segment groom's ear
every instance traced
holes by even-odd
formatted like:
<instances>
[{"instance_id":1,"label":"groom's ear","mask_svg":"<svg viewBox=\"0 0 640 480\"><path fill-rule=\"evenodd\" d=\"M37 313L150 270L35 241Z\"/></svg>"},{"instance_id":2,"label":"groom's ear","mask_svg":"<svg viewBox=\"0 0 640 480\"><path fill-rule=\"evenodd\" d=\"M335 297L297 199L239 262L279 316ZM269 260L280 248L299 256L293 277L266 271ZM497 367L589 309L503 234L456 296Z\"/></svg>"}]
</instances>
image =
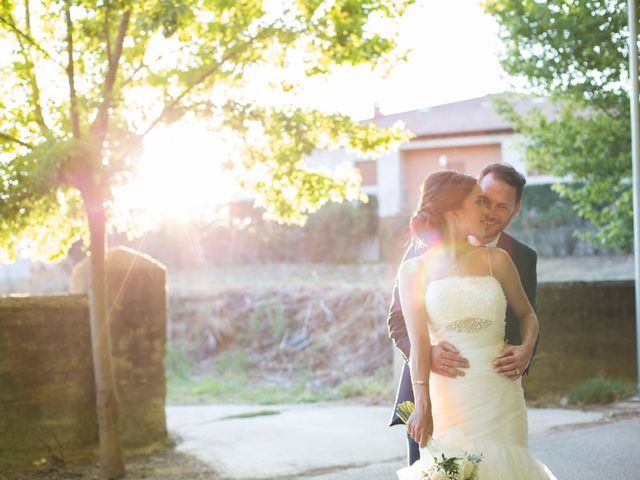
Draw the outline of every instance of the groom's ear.
<instances>
[{"instance_id":1,"label":"groom's ear","mask_svg":"<svg viewBox=\"0 0 640 480\"><path fill-rule=\"evenodd\" d=\"M521 202L517 202L515 206L512 214L512 218L516 217L519 214L521 206Z\"/></svg>"}]
</instances>

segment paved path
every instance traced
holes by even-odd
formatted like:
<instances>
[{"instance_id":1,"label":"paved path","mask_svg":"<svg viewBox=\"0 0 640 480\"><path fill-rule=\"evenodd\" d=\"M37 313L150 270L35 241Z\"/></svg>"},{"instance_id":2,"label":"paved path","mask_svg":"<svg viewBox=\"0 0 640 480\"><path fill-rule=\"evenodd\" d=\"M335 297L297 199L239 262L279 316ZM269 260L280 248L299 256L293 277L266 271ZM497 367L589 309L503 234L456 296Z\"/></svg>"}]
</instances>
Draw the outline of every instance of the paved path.
<instances>
[{"instance_id":1,"label":"paved path","mask_svg":"<svg viewBox=\"0 0 640 480\"><path fill-rule=\"evenodd\" d=\"M532 452L552 470L559 480L601 480L610 479L631 480L640 478L640 417L633 417L609 423L571 430L555 432L545 437L533 440L530 445Z\"/></svg>"},{"instance_id":2,"label":"paved path","mask_svg":"<svg viewBox=\"0 0 640 480\"><path fill-rule=\"evenodd\" d=\"M171 434L177 437L179 450L193 455L210 465L220 474L220 478L232 480L306 478L321 480L392 479L394 471L405 465L405 429L401 426L387 428L389 408L373 406L315 405L244 406L224 405L200 406L171 406L167 408L168 426ZM589 412L559 409L529 409L530 436L535 454L540 448L541 460L545 461L545 454L554 462L552 455L559 455L558 460L562 460L561 450L557 444L565 441L560 439L553 445L544 441L554 430L605 421L608 411ZM582 451L576 458L592 455L591 451ZM560 480L571 478L560 476Z\"/></svg>"},{"instance_id":3,"label":"paved path","mask_svg":"<svg viewBox=\"0 0 640 480\"><path fill-rule=\"evenodd\" d=\"M558 480L607 480L611 479L634 480L640 477L640 416L617 420L612 423L598 423L592 426L578 425L557 431L551 430L530 440L530 448L535 456L548 465ZM395 471L399 468L400 464L396 462L381 463L362 468L357 468L335 472L331 474L309 477L304 477L313 480L393 480Z\"/></svg>"}]
</instances>

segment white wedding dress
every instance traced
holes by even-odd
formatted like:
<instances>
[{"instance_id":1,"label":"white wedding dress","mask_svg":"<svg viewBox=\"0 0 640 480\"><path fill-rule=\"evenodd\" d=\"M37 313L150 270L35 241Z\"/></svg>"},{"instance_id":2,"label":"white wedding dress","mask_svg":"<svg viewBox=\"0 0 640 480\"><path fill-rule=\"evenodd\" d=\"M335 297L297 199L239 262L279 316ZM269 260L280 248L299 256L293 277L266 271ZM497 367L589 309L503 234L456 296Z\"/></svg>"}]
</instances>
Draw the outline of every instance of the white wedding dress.
<instances>
[{"instance_id":1,"label":"white wedding dress","mask_svg":"<svg viewBox=\"0 0 640 480\"><path fill-rule=\"evenodd\" d=\"M533 457L528 450L528 433L527 416L521 380L509 380L496 373L491 363L504 347L506 299L499 281L491 275L483 276L449 276L429 283L425 295L426 309L430 317L429 328L432 345L446 340L456 346L463 356L469 360L469 368L464 370L466 375L452 379L439 375L430 375L430 393L434 426L433 439L437 441L421 450L421 460L397 472L398 480L419 480L422 472L432 465L434 455L440 456L440 451L463 452L483 455L478 470L478 480L556 480L548 468Z\"/></svg>"}]
</instances>

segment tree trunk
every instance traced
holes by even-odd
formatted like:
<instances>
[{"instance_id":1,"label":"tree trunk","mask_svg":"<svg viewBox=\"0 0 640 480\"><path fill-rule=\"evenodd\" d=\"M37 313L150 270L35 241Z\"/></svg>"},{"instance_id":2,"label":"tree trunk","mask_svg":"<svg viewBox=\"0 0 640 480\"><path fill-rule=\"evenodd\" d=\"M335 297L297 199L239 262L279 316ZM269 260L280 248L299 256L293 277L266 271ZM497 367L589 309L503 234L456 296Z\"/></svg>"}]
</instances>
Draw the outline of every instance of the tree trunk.
<instances>
[{"instance_id":1,"label":"tree trunk","mask_svg":"<svg viewBox=\"0 0 640 480\"><path fill-rule=\"evenodd\" d=\"M102 480L120 479L125 477L118 427L118 403L112 365L110 334L110 325L107 305L105 259L105 212L102 202L98 199L94 200L85 198L85 204L88 216L90 233L90 244L91 278L89 292L92 348L97 406L101 476Z\"/></svg>"}]
</instances>

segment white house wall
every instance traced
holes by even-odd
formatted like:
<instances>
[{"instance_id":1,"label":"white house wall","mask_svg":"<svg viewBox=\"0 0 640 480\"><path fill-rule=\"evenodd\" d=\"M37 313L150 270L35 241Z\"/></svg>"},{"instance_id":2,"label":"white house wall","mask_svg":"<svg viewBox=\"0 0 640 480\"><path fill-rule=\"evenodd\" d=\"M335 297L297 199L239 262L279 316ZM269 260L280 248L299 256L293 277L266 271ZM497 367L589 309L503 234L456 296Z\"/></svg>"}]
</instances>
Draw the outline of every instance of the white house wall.
<instances>
[{"instance_id":1,"label":"white house wall","mask_svg":"<svg viewBox=\"0 0 640 480\"><path fill-rule=\"evenodd\" d=\"M376 192L379 208L378 212L381 217L391 216L396 214L401 210L402 192L402 188L401 155L401 151L396 151L381 157L377 160L377 185Z\"/></svg>"},{"instance_id":2,"label":"white house wall","mask_svg":"<svg viewBox=\"0 0 640 480\"><path fill-rule=\"evenodd\" d=\"M378 212L381 217L390 216L401 213L405 180L403 176L403 152L414 150L485 145L492 145L499 144L501 152L501 161L508 163L527 176L528 182L532 184L552 181L553 177L530 177L526 175L525 139L521 134L476 135L420 140L415 140L401 146L399 150L383 156L376 160L376 167L377 185L362 186L362 191L369 195L377 195L379 208ZM307 165L325 168L332 170L342 163L347 162L354 165L356 161L364 161L344 150L334 151L317 151L307 158Z\"/></svg>"}]
</instances>

